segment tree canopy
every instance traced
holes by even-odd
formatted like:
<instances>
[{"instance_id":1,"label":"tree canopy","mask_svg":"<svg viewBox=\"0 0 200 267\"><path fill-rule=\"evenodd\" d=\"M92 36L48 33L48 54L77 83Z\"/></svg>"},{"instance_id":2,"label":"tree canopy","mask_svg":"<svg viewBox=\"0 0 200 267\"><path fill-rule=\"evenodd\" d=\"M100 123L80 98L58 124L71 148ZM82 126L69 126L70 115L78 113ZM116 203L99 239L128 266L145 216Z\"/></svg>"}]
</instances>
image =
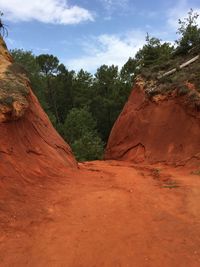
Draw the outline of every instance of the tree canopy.
<instances>
[{"instance_id":1,"label":"tree canopy","mask_svg":"<svg viewBox=\"0 0 200 267\"><path fill-rule=\"evenodd\" d=\"M179 19L178 24L179 22L179 27L177 32L180 36L180 37L176 42L178 46L177 47L177 54L184 54L188 52L191 49L196 46L198 46L199 49L200 43L200 29L198 25L197 20L199 16L199 14L190 9L190 10L188 13L188 17L183 19L184 20Z\"/></svg>"}]
</instances>

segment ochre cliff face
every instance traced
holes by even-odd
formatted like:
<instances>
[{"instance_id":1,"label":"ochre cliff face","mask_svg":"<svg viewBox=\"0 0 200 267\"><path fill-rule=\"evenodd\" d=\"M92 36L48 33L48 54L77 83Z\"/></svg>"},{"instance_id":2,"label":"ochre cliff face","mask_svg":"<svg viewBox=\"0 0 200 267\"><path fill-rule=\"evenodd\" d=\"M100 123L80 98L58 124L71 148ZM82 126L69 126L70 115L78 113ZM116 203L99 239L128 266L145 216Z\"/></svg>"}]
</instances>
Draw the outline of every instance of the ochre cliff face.
<instances>
[{"instance_id":1,"label":"ochre cliff face","mask_svg":"<svg viewBox=\"0 0 200 267\"><path fill-rule=\"evenodd\" d=\"M32 178L37 177L53 177L64 172L70 167L78 167L70 148L58 134L53 127L44 111L42 109L37 99L34 95L31 89L30 84L27 78L24 74L16 73L13 71L14 67L11 57L7 51L4 42L0 38L0 178L11 178L28 177Z\"/></svg>"},{"instance_id":2,"label":"ochre cliff face","mask_svg":"<svg viewBox=\"0 0 200 267\"><path fill-rule=\"evenodd\" d=\"M5 61L6 63L6 60L8 65L10 63L13 62L12 56L10 54L7 49L7 47L3 39L0 37L0 53L1 61Z\"/></svg>"},{"instance_id":3,"label":"ochre cliff face","mask_svg":"<svg viewBox=\"0 0 200 267\"><path fill-rule=\"evenodd\" d=\"M27 100L28 95L30 90L30 84L28 78L23 74L15 71L15 69L12 58L7 49L6 45L0 36L0 123L12 120L16 120L23 116L26 109L28 108L29 104Z\"/></svg>"},{"instance_id":4,"label":"ochre cliff face","mask_svg":"<svg viewBox=\"0 0 200 267\"><path fill-rule=\"evenodd\" d=\"M184 97L179 97L172 95L167 97L163 96L158 96L151 100L148 99L144 92L143 84L137 84L133 90L123 110L115 123L110 135L105 154L105 159L114 159L141 162L155 163L160 162L177 165L186 163L193 159L200 159L200 112L192 110L187 106L185 104Z\"/></svg>"}]
</instances>

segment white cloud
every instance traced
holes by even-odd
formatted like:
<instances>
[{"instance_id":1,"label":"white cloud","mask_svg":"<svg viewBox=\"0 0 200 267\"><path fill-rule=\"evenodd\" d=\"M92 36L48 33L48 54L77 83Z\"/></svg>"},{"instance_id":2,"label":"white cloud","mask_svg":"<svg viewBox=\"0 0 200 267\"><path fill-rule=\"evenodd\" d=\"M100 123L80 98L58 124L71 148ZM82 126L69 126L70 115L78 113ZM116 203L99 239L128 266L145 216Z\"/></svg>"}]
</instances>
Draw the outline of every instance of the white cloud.
<instances>
[{"instance_id":1,"label":"white cloud","mask_svg":"<svg viewBox=\"0 0 200 267\"><path fill-rule=\"evenodd\" d=\"M121 67L125 64L129 57L133 57L140 47L142 47L145 42L145 33L140 31L133 31L135 32L130 32L122 36L114 35L108 35L106 34L95 37L90 38L87 42L83 42L83 47L86 55L79 58L76 58L65 62L68 67L75 70L79 70L82 68L88 71L93 72L100 66L104 64L109 65L113 65L111 64L117 65Z\"/></svg>"},{"instance_id":2,"label":"white cloud","mask_svg":"<svg viewBox=\"0 0 200 267\"><path fill-rule=\"evenodd\" d=\"M105 9L109 10L117 8L127 8L128 6L129 0L101 0L101 1L103 4L105 8Z\"/></svg>"},{"instance_id":3,"label":"white cloud","mask_svg":"<svg viewBox=\"0 0 200 267\"><path fill-rule=\"evenodd\" d=\"M92 14L88 10L78 6L74 5L75 6L70 6L67 0L8 0L0 0L0 9L5 13L5 18L11 21L27 21L36 20L44 23L67 24L75 24L79 23L83 21L93 21L94 19Z\"/></svg>"},{"instance_id":4,"label":"white cloud","mask_svg":"<svg viewBox=\"0 0 200 267\"><path fill-rule=\"evenodd\" d=\"M178 26L178 21L179 19L183 20L184 18L188 17L188 12L190 11L191 7L195 13L196 11L199 15L200 13L200 8L194 7L196 6L191 6L191 4L186 0L179 0L175 6L169 10L167 12L167 20L168 24L172 29L177 30ZM199 16L197 21L200 26L200 18Z\"/></svg>"},{"instance_id":5,"label":"white cloud","mask_svg":"<svg viewBox=\"0 0 200 267\"><path fill-rule=\"evenodd\" d=\"M129 7L131 6L130 0L100 0L103 6L104 10L104 20L111 20L113 15L117 13L121 15L124 15L131 10L133 9Z\"/></svg>"}]
</instances>

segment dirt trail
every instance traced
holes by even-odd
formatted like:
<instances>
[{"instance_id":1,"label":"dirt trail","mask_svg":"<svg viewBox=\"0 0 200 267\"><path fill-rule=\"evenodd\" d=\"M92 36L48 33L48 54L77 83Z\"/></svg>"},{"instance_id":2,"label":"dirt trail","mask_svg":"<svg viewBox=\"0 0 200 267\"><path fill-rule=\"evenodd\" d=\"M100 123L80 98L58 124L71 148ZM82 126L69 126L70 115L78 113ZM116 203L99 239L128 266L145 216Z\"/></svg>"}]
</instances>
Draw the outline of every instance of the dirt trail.
<instances>
[{"instance_id":1,"label":"dirt trail","mask_svg":"<svg viewBox=\"0 0 200 267\"><path fill-rule=\"evenodd\" d=\"M35 206L27 202L21 203L21 209L26 210L30 204L30 214L36 214L30 217L24 216L23 220L16 221L14 228L1 229L0 244L0 267L20 267L24 266L37 267L157 267L200 267L200 177L196 175L191 175L184 170L170 168L163 166L134 166L129 163L113 161L103 162L97 162L80 164L80 170L70 174L66 177L51 185L43 185L39 207L43 212L35 212Z\"/></svg>"}]
</instances>

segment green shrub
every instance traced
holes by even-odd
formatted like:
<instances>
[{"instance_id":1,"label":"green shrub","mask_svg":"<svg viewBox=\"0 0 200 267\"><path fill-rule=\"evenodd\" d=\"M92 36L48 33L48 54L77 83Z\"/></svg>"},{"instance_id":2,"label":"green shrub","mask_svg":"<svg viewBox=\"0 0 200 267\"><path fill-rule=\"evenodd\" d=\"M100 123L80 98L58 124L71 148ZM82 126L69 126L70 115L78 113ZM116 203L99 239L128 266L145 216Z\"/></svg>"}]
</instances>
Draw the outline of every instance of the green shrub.
<instances>
[{"instance_id":1,"label":"green shrub","mask_svg":"<svg viewBox=\"0 0 200 267\"><path fill-rule=\"evenodd\" d=\"M92 160L101 159L102 157L104 145L96 129L96 122L87 108L73 108L69 113L61 130L67 142L69 142L76 157L78 161Z\"/></svg>"},{"instance_id":2,"label":"green shrub","mask_svg":"<svg viewBox=\"0 0 200 267\"><path fill-rule=\"evenodd\" d=\"M15 101L14 100L12 96L7 96L9 97L1 98L0 100L0 104L11 105L13 105L11 104Z\"/></svg>"},{"instance_id":3,"label":"green shrub","mask_svg":"<svg viewBox=\"0 0 200 267\"><path fill-rule=\"evenodd\" d=\"M79 140L84 134L86 132L90 131L94 131L96 128L96 122L92 116L92 115L88 110L87 108L74 108L72 109L71 109L66 118L63 128L65 138L69 143L73 143L75 140Z\"/></svg>"},{"instance_id":4,"label":"green shrub","mask_svg":"<svg viewBox=\"0 0 200 267\"><path fill-rule=\"evenodd\" d=\"M177 93L179 96L183 96L188 94L190 91L187 87L188 86L181 86L177 91Z\"/></svg>"},{"instance_id":5,"label":"green shrub","mask_svg":"<svg viewBox=\"0 0 200 267\"><path fill-rule=\"evenodd\" d=\"M188 96L190 102L193 103L199 100L199 97L197 93L198 92L192 91L191 90Z\"/></svg>"},{"instance_id":6,"label":"green shrub","mask_svg":"<svg viewBox=\"0 0 200 267\"><path fill-rule=\"evenodd\" d=\"M15 93L20 93L24 96L26 96L28 93L28 89L25 84L22 83L17 80L11 79L12 80L8 79L4 79L6 80L0 80L0 87L1 91L5 92L6 93L12 93L17 94Z\"/></svg>"},{"instance_id":7,"label":"green shrub","mask_svg":"<svg viewBox=\"0 0 200 267\"><path fill-rule=\"evenodd\" d=\"M103 153L103 143L101 139L97 136L93 135L95 134L91 132L86 132L81 138L77 140L72 143L72 149L78 161L88 161L93 160L102 159Z\"/></svg>"},{"instance_id":8,"label":"green shrub","mask_svg":"<svg viewBox=\"0 0 200 267\"><path fill-rule=\"evenodd\" d=\"M24 75L28 77L28 73L24 67L20 64L16 63L14 63L8 66L8 71L13 74L17 76L18 75Z\"/></svg>"}]
</instances>

